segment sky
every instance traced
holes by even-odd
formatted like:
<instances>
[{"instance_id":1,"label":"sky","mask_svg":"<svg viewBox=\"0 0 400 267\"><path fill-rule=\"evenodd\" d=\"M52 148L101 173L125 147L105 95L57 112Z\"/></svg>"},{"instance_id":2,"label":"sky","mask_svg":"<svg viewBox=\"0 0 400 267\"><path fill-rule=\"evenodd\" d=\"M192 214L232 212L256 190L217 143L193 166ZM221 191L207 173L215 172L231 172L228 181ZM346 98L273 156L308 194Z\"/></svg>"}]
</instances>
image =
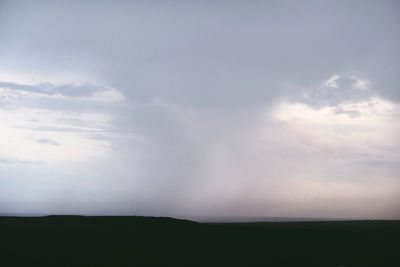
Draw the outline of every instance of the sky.
<instances>
[{"instance_id":1,"label":"sky","mask_svg":"<svg viewBox=\"0 0 400 267\"><path fill-rule=\"evenodd\" d=\"M162 1L0 1L0 213L81 214L174 216L257 216L337 218L400 219L400 89L398 83L400 75L400 3L396 1Z\"/></svg>"}]
</instances>

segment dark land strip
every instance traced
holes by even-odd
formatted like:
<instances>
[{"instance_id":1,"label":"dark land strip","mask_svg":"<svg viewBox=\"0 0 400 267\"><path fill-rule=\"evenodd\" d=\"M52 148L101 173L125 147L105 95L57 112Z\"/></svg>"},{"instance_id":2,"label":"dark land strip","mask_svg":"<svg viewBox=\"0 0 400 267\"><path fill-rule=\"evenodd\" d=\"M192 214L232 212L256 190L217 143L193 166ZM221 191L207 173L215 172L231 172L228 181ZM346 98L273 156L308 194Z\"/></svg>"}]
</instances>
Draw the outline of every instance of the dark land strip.
<instances>
[{"instance_id":1,"label":"dark land strip","mask_svg":"<svg viewBox=\"0 0 400 267\"><path fill-rule=\"evenodd\" d=\"M76 216L46 216L44 217L0 217L0 266L336 266L400 266L400 221L332 221L310 222L270 222L248 223L201 223L162 217Z\"/></svg>"}]
</instances>

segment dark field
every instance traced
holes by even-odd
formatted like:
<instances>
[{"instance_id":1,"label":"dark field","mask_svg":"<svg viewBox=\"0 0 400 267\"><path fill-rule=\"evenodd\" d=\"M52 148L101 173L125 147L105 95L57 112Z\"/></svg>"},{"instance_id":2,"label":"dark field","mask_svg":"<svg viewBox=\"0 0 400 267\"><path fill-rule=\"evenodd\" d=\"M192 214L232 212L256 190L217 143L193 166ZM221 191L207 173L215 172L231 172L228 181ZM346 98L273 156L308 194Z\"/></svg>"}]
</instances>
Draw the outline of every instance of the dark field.
<instances>
[{"instance_id":1,"label":"dark field","mask_svg":"<svg viewBox=\"0 0 400 267\"><path fill-rule=\"evenodd\" d=\"M168 218L142 217L92 217L70 216L50 216L33 218L13 217L0 217L0 266L400 266L400 221L359 221L315 222L276 222L227 224L229 223L208 224Z\"/></svg>"}]
</instances>

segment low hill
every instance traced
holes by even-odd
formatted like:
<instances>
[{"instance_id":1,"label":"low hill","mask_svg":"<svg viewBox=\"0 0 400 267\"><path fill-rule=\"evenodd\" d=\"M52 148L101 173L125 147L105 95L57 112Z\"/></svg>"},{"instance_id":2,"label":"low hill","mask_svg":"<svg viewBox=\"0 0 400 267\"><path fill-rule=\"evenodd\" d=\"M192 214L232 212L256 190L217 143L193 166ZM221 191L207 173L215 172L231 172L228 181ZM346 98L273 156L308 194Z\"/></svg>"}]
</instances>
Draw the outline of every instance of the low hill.
<instances>
[{"instance_id":1,"label":"low hill","mask_svg":"<svg viewBox=\"0 0 400 267\"><path fill-rule=\"evenodd\" d=\"M162 217L138 217L98 216L94 217L76 216L47 216L43 217L0 217L0 258L3 266L400 266L399 242L400 238L400 221L353 221L297 222L233 223L201 223Z\"/></svg>"}]
</instances>

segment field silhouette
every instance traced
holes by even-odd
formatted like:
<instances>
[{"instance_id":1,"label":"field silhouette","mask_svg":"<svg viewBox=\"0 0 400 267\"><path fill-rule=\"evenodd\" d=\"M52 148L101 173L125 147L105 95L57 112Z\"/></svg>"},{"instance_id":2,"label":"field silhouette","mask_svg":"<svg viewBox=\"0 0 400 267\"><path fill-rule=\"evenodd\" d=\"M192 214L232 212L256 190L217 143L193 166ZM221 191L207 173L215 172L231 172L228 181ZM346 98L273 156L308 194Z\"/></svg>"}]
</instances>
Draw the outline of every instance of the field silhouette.
<instances>
[{"instance_id":1,"label":"field silhouette","mask_svg":"<svg viewBox=\"0 0 400 267\"><path fill-rule=\"evenodd\" d=\"M335 221L313 222L271 222L249 223L201 223L162 217L77 216L47 216L43 217L0 217L0 266L400 266L400 221Z\"/></svg>"}]
</instances>

